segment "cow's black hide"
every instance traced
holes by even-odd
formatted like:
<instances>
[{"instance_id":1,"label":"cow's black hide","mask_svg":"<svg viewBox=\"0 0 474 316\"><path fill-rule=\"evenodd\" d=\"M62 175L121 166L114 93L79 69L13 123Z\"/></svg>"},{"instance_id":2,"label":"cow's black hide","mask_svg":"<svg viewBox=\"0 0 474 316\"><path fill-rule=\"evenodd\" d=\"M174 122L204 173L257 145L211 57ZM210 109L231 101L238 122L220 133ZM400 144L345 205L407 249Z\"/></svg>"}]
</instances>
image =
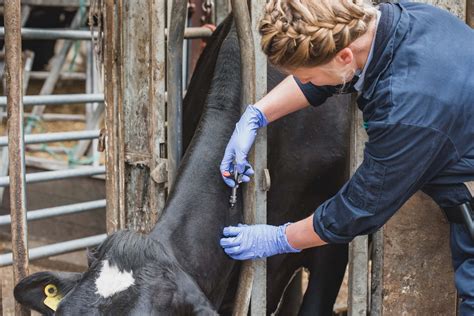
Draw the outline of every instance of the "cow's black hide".
<instances>
[{"instance_id":1,"label":"cow's black hide","mask_svg":"<svg viewBox=\"0 0 474 316\"><path fill-rule=\"evenodd\" d=\"M228 202L230 191L220 177L219 166L226 144L240 115L240 63L237 37L230 17L216 31L198 64L184 102L184 142L187 148L162 216L148 237L128 232L119 232L111 236L90 255L90 267L84 274L72 276L69 282L57 278L53 280L65 296L58 307L57 315L94 314L142 315L147 314L171 315L214 314L214 309L225 315L230 313L235 292L239 263L230 259L218 245L223 226L239 223L242 219L241 194L235 208L230 209ZM268 222L274 225L307 217L321 203L335 193L343 182L346 172L346 154L348 135L348 98L335 98L318 108L310 108L290 115L270 125L268 131L268 163L272 178L272 187L268 194ZM288 281L297 269L305 266L310 272L310 282L300 311L300 315L330 315L344 272L347 260L347 245L328 245L294 254L269 257L267 285L268 291L267 309L269 314L276 310ZM44 313L53 313L43 306L45 278L55 274L43 272L26 278L15 288L15 297L20 303ZM133 276L134 284L105 298L98 294L97 281L105 263ZM283 77L270 68L269 73L269 89Z\"/></svg>"}]
</instances>

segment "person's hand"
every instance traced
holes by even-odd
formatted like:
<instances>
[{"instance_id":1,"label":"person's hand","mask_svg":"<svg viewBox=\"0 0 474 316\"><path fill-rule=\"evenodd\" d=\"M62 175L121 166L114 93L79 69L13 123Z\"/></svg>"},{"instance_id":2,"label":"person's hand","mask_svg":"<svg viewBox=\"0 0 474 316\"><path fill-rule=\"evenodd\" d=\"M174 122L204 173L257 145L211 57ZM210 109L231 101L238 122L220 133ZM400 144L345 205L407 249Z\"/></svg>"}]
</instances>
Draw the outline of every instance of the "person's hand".
<instances>
[{"instance_id":1,"label":"person's hand","mask_svg":"<svg viewBox=\"0 0 474 316\"><path fill-rule=\"evenodd\" d=\"M227 145L220 167L221 174L225 183L232 188L236 185L232 173L235 171L242 175L242 182L246 182L250 181L250 176L254 174L253 170L247 159L248 153L255 139L258 128L268 125L268 123L263 113L259 109L252 105L249 105L237 123L233 133ZM235 161L235 170L234 170L234 159Z\"/></svg>"},{"instance_id":2,"label":"person's hand","mask_svg":"<svg viewBox=\"0 0 474 316\"><path fill-rule=\"evenodd\" d=\"M288 241L285 233L286 227L291 223L289 223L279 226L266 225L262 224L256 225L244 225L240 224L236 227L232 226L225 227L223 231L224 238L221 238L220 243L227 255L236 260L244 260L268 257L278 254L300 252L301 250L292 247Z\"/></svg>"}]
</instances>

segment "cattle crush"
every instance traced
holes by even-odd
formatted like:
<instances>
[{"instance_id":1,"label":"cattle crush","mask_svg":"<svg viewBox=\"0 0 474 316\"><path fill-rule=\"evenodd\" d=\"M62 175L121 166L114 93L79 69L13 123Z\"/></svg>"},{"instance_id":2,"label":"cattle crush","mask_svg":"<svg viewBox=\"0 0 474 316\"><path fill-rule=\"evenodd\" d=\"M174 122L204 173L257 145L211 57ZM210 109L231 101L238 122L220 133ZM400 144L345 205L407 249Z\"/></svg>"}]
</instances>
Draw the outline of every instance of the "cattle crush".
<instances>
[{"instance_id":1,"label":"cattle crush","mask_svg":"<svg viewBox=\"0 0 474 316\"><path fill-rule=\"evenodd\" d=\"M15 284L30 274L28 261L99 245L106 237L106 233L33 249L28 248L28 224L36 214L41 218L91 210L106 207L104 225L108 235L123 229L149 234L162 214L171 188L175 183L179 165L184 154L183 99L187 91L190 75L206 38L211 37L215 25L223 21L229 12L233 12L240 47L241 75L241 107L253 103L266 93L267 69L265 57L259 48L258 22L265 0L244 1L236 0L138 0L134 1L118 0L2 0L0 4L3 8L5 27L0 31L5 41L5 97L0 97L0 107L6 107L8 120L7 137L0 137L0 146L9 146L3 151L2 166L5 173L0 175L0 188L9 187L10 216L0 218L11 225L12 252L0 255L1 265L13 265ZM447 227L439 212L432 212L437 207L419 192L375 235L356 238L349 246L347 303L341 311L351 315L397 315L405 313L454 315L456 310L455 290L446 286L452 284L447 241ZM28 212L26 184L34 182L105 175L105 199L83 202ZM31 175L26 171L25 149L28 145L65 140L80 140L74 157L94 156L94 149L98 146L105 150L105 165L98 160L80 168L47 169L42 160L41 171ZM267 193L272 186L267 161L267 131L258 134L250 159L257 171L254 180L243 189L244 221L248 223L267 223ZM241 268L232 315L267 315L267 261L260 260L255 262L245 262ZM24 118L24 107L36 106L31 115L48 117L43 105L83 103L88 107L87 127L82 131L55 133L33 134ZM24 96L29 54L22 50L22 38L66 40L47 77L47 84L38 96ZM97 60L100 66L91 66L87 75L91 82L103 78L101 83L90 84L86 94L52 95L55 84L68 76L82 75L62 72L65 57L73 45L73 40L91 41L89 61ZM79 11L69 24L70 30L38 30L22 27L31 7L42 3L79 8L82 4L90 11L92 27L87 29ZM350 101L351 117L348 171L352 174L361 162L366 134L362 126L362 118L354 103ZM445 1L427 0L427 2L447 8L474 27L474 0L461 1L451 0ZM303 293L304 273L299 273L293 279L291 299L300 303ZM15 315L30 315L29 310L16 304ZM414 270L420 263L431 267L424 275ZM100 118L103 113L105 126L100 130ZM411 255L401 256L400 246ZM418 235L406 234L406 226ZM435 292L435 288L446 288L444 293ZM402 215L416 212L415 218ZM440 235L432 236L431 231L440 231Z\"/></svg>"}]
</instances>

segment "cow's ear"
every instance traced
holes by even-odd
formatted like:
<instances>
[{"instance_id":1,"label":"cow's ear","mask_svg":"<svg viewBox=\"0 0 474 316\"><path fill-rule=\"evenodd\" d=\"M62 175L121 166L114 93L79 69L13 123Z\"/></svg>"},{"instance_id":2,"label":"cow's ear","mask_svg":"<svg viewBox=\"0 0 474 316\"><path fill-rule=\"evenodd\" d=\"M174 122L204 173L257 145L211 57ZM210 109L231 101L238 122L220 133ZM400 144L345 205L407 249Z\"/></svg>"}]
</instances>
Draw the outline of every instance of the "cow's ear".
<instances>
[{"instance_id":1,"label":"cow's ear","mask_svg":"<svg viewBox=\"0 0 474 316\"><path fill-rule=\"evenodd\" d=\"M56 303L69 292L82 277L82 273L58 272L37 272L21 280L14 288L14 295L16 300L25 307L35 310L45 315L53 315L54 313L53 309L47 305L54 305ZM47 296L46 292L51 299L45 302Z\"/></svg>"}]
</instances>

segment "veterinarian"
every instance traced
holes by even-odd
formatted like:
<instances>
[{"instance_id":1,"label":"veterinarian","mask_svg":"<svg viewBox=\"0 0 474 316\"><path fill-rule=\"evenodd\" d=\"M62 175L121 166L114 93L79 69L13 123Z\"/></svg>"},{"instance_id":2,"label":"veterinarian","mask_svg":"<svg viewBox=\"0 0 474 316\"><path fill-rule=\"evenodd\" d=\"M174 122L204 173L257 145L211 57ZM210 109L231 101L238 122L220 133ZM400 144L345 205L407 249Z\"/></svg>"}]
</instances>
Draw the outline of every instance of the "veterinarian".
<instances>
[{"instance_id":1,"label":"veterinarian","mask_svg":"<svg viewBox=\"0 0 474 316\"><path fill-rule=\"evenodd\" d=\"M290 75L255 105L249 105L237 124L228 144L220 168L225 183L231 187L235 185L232 174L234 170L244 174L243 181L249 181L253 171L247 160L247 155L254 141L258 129L283 116L311 105L320 106L329 96L340 93L358 93L357 104L362 112L368 139L365 147L363 162L351 178L336 195L319 206L312 216L295 223L288 223L278 227L267 225L244 225L225 227L220 244L229 256L238 261L294 252L328 243L349 243L355 236L375 233L417 190L422 190L433 198L445 212L451 227L451 248L456 287L461 298L460 315L474 315L474 238L469 230L469 222L474 216L472 210L472 182L474 178L474 31L453 15L429 5L417 3L385 3L375 7L360 0L269 0L260 24L261 46L271 63Z\"/></svg>"}]
</instances>

